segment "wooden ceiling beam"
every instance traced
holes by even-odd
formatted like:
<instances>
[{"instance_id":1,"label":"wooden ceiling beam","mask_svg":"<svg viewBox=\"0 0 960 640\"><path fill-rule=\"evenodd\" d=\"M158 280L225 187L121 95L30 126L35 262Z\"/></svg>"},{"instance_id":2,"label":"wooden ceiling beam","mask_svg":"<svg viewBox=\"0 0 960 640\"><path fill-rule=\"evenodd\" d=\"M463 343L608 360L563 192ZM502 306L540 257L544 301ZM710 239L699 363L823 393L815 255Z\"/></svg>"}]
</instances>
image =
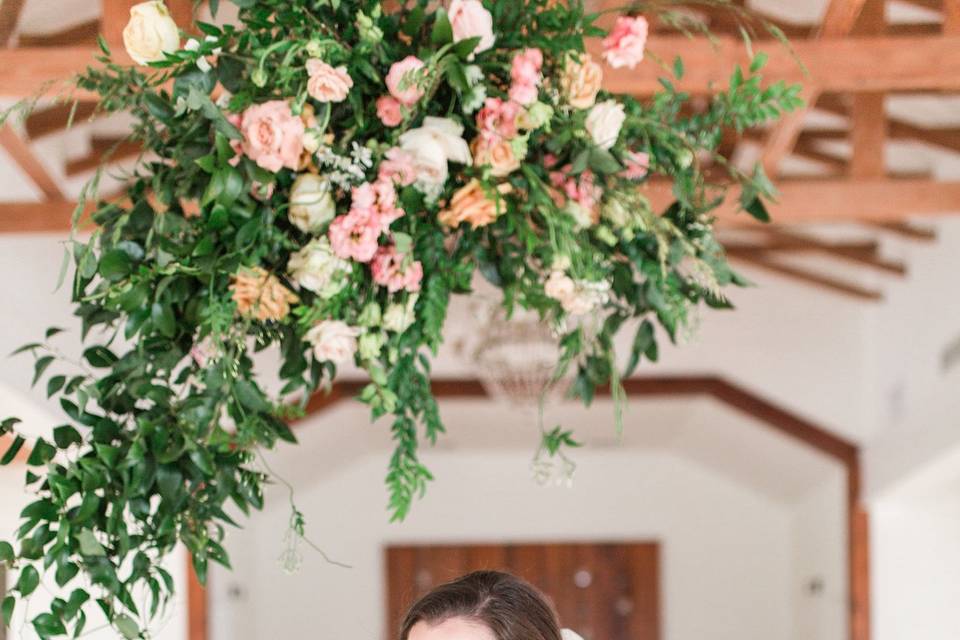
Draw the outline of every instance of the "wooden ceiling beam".
<instances>
[{"instance_id":1,"label":"wooden ceiling beam","mask_svg":"<svg viewBox=\"0 0 960 640\"><path fill-rule=\"evenodd\" d=\"M141 145L125 139L99 138L95 137L91 141L91 152L85 156L67 162L65 172L70 177L93 171L105 163L120 163L137 158L143 153Z\"/></svg>"},{"instance_id":2,"label":"wooden ceiling beam","mask_svg":"<svg viewBox=\"0 0 960 640\"><path fill-rule=\"evenodd\" d=\"M903 276L908 272L905 263L885 259L879 255L879 242L855 243L840 243L826 242L810 237L794 233L778 227L770 227L765 230L772 242L759 245L766 250L784 251L776 247L781 243L788 246L792 242L797 248L792 251L817 253L851 263L858 266L865 267L898 276Z\"/></svg>"},{"instance_id":3,"label":"wooden ceiling beam","mask_svg":"<svg viewBox=\"0 0 960 640\"><path fill-rule=\"evenodd\" d=\"M36 139L65 130L72 125L79 124L92 118L97 112L97 102L78 102L75 109L73 103L59 104L34 111L26 118L25 125L26 133L30 139Z\"/></svg>"},{"instance_id":4,"label":"wooden ceiling beam","mask_svg":"<svg viewBox=\"0 0 960 640\"><path fill-rule=\"evenodd\" d=\"M10 46L16 34L23 8L25 4L25 0L2 0L0 3L0 47L6 47Z\"/></svg>"},{"instance_id":5,"label":"wooden ceiling beam","mask_svg":"<svg viewBox=\"0 0 960 640\"><path fill-rule=\"evenodd\" d=\"M883 299L882 292L867 288L779 262L763 252L740 253L736 252L727 252L731 259L750 265L825 291L869 302L877 302Z\"/></svg>"},{"instance_id":6,"label":"wooden ceiling beam","mask_svg":"<svg viewBox=\"0 0 960 640\"><path fill-rule=\"evenodd\" d=\"M820 222L902 222L919 215L954 215L960 211L960 182L941 182L923 179L827 179L784 180L778 183L779 197L769 208L774 222L781 224L796 224ZM728 194L728 201L716 211L720 225L732 227L755 227L759 224L748 215L738 211L736 192ZM645 187L644 192L657 210L665 209L673 200L671 184L654 182Z\"/></svg>"},{"instance_id":7,"label":"wooden ceiling beam","mask_svg":"<svg viewBox=\"0 0 960 640\"><path fill-rule=\"evenodd\" d=\"M960 34L960 0L943 0L944 23L943 28L944 35L955 35Z\"/></svg>"},{"instance_id":8,"label":"wooden ceiling beam","mask_svg":"<svg viewBox=\"0 0 960 640\"><path fill-rule=\"evenodd\" d=\"M48 200L62 200L64 197L57 182L36 155L28 143L7 123L0 128L0 147L3 147L9 156L37 187Z\"/></svg>"},{"instance_id":9,"label":"wooden ceiling beam","mask_svg":"<svg viewBox=\"0 0 960 640\"><path fill-rule=\"evenodd\" d=\"M898 235L907 239L924 242L934 242L937 238L937 233L934 229L920 226L906 222L889 222L887 223L868 223L867 226L886 232Z\"/></svg>"},{"instance_id":10,"label":"wooden ceiling beam","mask_svg":"<svg viewBox=\"0 0 960 640\"><path fill-rule=\"evenodd\" d=\"M761 162L768 176L774 177L778 176L780 163L792 150L803 127L809 107L805 107L788 114L776 124L769 134L766 145L761 156ZM852 31L867 0L830 0L823 18L815 41L822 42L842 38ZM816 73L811 69L811 78L804 85L802 96L808 105L815 104L820 93L826 90L821 75L830 75ZM873 67L869 63L866 68ZM801 60L807 60L801 55Z\"/></svg>"},{"instance_id":11,"label":"wooden ceiling beam","mask_svg":"<svg viewBox=\"0 0 960 640\"><path fill-rule=\"evenodd\" d=\"M100 20L96 19L59 31L52 33L20 34L18 38L18 47L45 47L86 45L87 46L96 46L97 37L100 32Z\"/></svg>"},{"instance_id":12,"label":"wooden ceiling beam","mask_svg":"<svg viewBox=\"0 0 960 640\"><path fill-rule=\"evenodd\" d=\"M856 178L873 178L885 176L886 170L885 154L888 131L885 102L885 95L880 92L854 93L851 104L851 124L850 141L852 148L852 155L850 163L850 175ZM854 31L855 34L874 35L882 33L886 25L886 0L867 0L863 7L859 21Z\"/></svg>"}]
</instances>

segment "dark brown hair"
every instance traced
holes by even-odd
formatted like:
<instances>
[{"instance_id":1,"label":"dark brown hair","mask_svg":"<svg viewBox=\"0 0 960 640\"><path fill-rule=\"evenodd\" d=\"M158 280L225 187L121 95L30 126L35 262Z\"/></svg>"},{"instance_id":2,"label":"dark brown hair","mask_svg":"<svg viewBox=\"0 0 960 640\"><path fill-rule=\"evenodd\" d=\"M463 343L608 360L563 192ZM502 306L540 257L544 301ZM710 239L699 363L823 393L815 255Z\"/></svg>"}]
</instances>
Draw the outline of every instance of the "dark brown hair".
<instances>
[{"instance_id":1,"label":"dark brown hair","mask_svg":"<svg viewBox=\"0 0 960 640\"><path fill-rule=\"evenodd\" d=\"M561 640L558 618L545 596L530 584L514 576L505 573L490 571L483 571L470 574L433 590L414 605L409 611L401 627L400 640L408 640L412 628L420 621L436 626L451 618L464 618L484 624L492 631L497 640Z\"/></svg>"}]
</instances>

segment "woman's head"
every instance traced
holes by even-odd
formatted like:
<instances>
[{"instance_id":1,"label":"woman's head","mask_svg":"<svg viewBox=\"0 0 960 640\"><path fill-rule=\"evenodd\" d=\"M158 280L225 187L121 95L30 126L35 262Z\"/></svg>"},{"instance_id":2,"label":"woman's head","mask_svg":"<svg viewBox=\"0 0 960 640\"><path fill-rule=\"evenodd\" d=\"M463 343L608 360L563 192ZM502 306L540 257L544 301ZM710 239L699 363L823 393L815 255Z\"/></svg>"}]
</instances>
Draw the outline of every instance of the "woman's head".
<instances>
[{"instance_id":1,"label":"woman's head","mask_svg":"<svg viewBox=\"0 0 960 640\"><path fill-rule=\"evenodd\" d=\"M559 624L555 613L542 594L529 584L511 575L499 572L485 571L471 574L433 590L410 609L401 627L400 640L561 640Z\"/></svg>"}]
</instances>

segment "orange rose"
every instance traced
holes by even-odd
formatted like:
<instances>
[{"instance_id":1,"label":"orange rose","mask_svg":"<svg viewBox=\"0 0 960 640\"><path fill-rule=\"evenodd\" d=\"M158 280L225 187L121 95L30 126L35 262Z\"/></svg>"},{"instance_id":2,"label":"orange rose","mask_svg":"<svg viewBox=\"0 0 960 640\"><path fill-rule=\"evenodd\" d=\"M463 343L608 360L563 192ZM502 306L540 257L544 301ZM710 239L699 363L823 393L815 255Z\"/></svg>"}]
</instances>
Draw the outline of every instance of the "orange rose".
<instances>
[{"instance_id":1,"label":"orange rose","mask_svg":"<svg viewBox=\"0 0 960 640\"><path fill-rule=\"evenodd\" d=\"M602 87L603 75L602 67L594 61L589 54L581 54L577 56L569 56L560 80L561 89L564 97L571 106L580 109L589 109L595 104L597 96Z\"/></svg>"},{"instance_id":2,"label":"orange rose","mask_svg":"<svg viewBox=\"0 0 960 640\"><path fill-rule=\"evenodd\" d=\"M455 194L448 208L440 213L439 218L441 223L451 228L456 228L464 223L468 223L475 229L488 225L494 222L504 209L500 199L488 193L478 179L474 179ZM510 185L501 185L497 190L500 194L510 191Z\"/></svg>"},{"instance_id":3,"label":"orange rose","mask_svg":"<svg viewBox=\"0 0 960 640\"><path fill-rule=\"evenodd\" d=\"M276 277L260 267L249 269L243 269L234 276L230 289L232 293L232 299L236 302L238 311L242 316L255 318L261 321L281 321L290 313L290 304L299 301L298 297L282 285Z\"/></svg>"}]
</instances>

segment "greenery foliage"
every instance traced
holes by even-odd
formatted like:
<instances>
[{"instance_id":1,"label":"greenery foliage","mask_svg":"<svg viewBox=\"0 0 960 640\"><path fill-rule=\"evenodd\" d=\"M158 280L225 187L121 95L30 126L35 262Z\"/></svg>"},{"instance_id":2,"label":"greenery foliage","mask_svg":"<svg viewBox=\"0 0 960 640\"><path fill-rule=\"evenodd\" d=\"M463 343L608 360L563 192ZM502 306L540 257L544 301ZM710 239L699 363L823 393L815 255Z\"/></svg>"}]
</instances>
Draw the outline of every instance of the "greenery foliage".
<instances>
[{"instance_id":1,"label":"greenery foliage","mask_svg":"<svg viewBox=\"0 0 960 640\"><path fill-rule=\"evenodd\" d=\"M260 452L295 439L289 425L312 395L336 381L337 363L320 356L311 331L324 321L339 321L352 332L341 337L371 381L360 395L375 420L388 417L396 446L387 475L390 514L401 520L432 477L418 455L421 441L433 442L445 431L430 386L430 355L438 350L451 295L470 293L477 272L502 290L506 309L533 309L562 335L558 376L573 375L572 394L589 404L597 388L630 375L642 358L657 358L656 323L674 340L696 305L728 306L722 287L740 283L714 236L712 213L728 189L738 189L744 210L763 220L772 188L760 170L742 174L717 153L724 135L767 123L799 104L796 87L761 83L762 58L733 73L729 85L699 108L671 82L684 73L681 60L664 66L663 90L647 99L599 94L622 105L625 118L615 144L603 145L589 135L591 110L567 105L561 81L589 38L606 35L580 0L486 1L498 40L481 52L481 38L456 39L449 14L416 0L396 14L383 14L378 0L231 0L241 9L239 26L196 25L204 38L142 68L118 64L104 46L102 64L84 73L77 84L102 96L102 110L134 114L132 137L147 150L131 177L124 200L96 203L90 240L71 240L75 272L71 290L86 349L81 362L67 363L56 348L57 329L22 350L35 356L35 384L43 384L67 417L51 437L28 441L11 418L0 426L14 441L0 463L8 464L29 445L27 483L36 499L24 509L15 547L0 542L0 561L20 570L19 579L1 608L5 619L49 577L67 594L30 621L40 637L80 636L94 602L123 638L148 637L148 622L168 601L175 585L160 563L178 543L186 546L202 581L211 561L230 567L222 541L235 516L262 508L268 472L258 460ZM375 279L365 262L348 261L322 291L308 289L290 270L291 257L329 230L304 230L291 219L291 190L302 173L328 178L337 162L361 168L358 179L337 178L329 188L338 217L351 209L351 189L374 180L389 151L403 146L402 136L430 116L447 118L465 128L466 141L484 134L474 114L485 96L507 99L515 53L533 48L543 52L542 84L524 116L535 120L509 141L520 162L505 175L487 164L451 162L449 179L438 185L396 184L396 197L403 214L376 241L403 256L402 273L422 265L421 280L393 290ZM237 116L269 101L284 101L320 143L296 169L270 170L241 150L246 134ZM400 85L418 84L424 96L402 109L402 124L387 127L377 110L391 66L417 55L426 70ZM311 58L345 69L353 83L344 101L322 102L313 97L305 67ZM454 226L442 219L473 179L495 214L483 224ZM269 347L280 350L282 392L274 398L258 383L252 355ZM643 194L645 183L669 180L676 202L656 212ZM621 371L613 352L614 336L627 325L638 327L627 367ZM658 11L682 28L697 29L668 3L634 3L630 12ZM575 209L563 189L588 182L597 189L596 203ZM551 456L576 443L566 431L545 432L544 449ZM244 308L237 290L245 279L260 290L252 308ZM645 169L626 176L633 154L643 154ZM303 518L295 512L296 535L303 534ZM268 295L280 310L264 314Z\"/></svg>"}]
</instances>

